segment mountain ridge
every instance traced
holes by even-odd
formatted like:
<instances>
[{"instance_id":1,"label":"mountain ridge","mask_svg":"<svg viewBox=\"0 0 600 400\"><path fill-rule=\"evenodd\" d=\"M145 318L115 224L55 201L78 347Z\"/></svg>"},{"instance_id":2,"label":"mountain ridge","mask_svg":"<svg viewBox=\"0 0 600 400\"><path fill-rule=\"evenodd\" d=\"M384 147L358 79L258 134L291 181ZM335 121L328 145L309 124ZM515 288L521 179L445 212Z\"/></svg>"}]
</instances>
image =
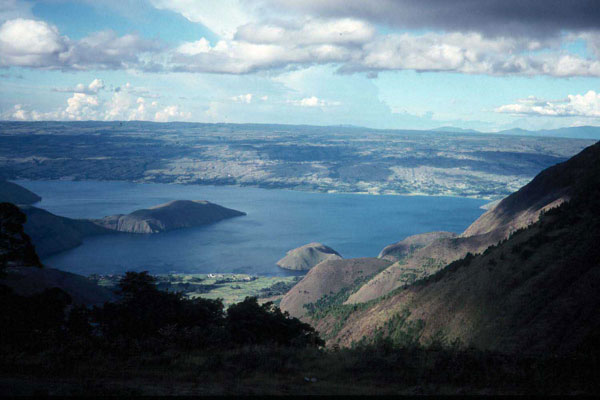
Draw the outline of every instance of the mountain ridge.
<instances>
[{"instance_id":1,"label":"mountain ridge","mask_svg":"<svg viewBox=\"0 0 600 400\"><path fill-rule=\"evenodd\" d=\"M487 248L478 255L469 254L456 260L435 273L412 284L396 288L379 298L362 303L361 307L349 308L344 318L333 325L331 313L314 322L318 330L329 339L327 343L347 346L366 340L373 340L378 335L397 335L411 328L417 340L424 342L440 335L449 341L459 340L462 345L503 352L549 352L560 354L579 351L598 339L600 320L595 311L600 305L600 297L595 289L600 283L600 214L600 143L596 143L566 162L543 171L528 185L499 204L505 203L498 213L510 211L517 216L524 209L537 209L544 203L568 194L568 199L539 212L541 218L532 224L512 231L509 237ZM492 224L473 237L505 231Z\"/></svg>"}]
</instances>

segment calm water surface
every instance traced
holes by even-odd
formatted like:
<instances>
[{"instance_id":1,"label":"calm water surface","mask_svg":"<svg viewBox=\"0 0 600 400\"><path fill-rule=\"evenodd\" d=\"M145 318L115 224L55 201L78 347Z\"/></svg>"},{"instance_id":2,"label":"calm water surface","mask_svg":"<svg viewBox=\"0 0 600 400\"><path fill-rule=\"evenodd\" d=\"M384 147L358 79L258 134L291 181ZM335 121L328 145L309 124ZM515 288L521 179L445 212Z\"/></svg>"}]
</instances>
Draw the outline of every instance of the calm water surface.
<instances>
[{"instance_id":1,"label":"calm water surface","mask_svg":"<svg viewBox=\"0 0 600 400\"><path fill-rule=\"evenodd\" d=\"M48 266L82 274L101 273L119 273L129 270L148 270L153 273L193 273L228 272L264 275L287 275L291 273L277 267L276 262L290 249L315 241L329 245L345 257L375 257L383 247L413 234L438 230L461 232L484 212L479 207L486 202L482 200L448 197L404 196L382 196L347 194L331 194L226 186L208 186L92 181L17 181L44 198L36 205L58 215L74 218L98 218L108 215L130 212L178 199L207 200L231 208L246 212L247 216L230 219L208 226L178 230L154 235L107 235L85 239L84 245L42 260Z\"/></svg>"}]
</instances>

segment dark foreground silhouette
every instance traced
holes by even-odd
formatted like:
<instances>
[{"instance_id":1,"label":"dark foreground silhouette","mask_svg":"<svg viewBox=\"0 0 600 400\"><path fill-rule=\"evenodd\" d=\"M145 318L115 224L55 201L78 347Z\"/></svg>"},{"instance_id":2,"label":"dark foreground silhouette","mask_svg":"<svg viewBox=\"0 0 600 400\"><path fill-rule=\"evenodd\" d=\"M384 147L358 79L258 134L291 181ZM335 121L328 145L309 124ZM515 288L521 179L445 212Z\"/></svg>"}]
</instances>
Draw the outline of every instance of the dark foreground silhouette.
<instances>
[{"instance_id":1,"label":"dark foreground silhouette","mask_svg":"<svg viewBox=\"0 0 600 400\"><path fill-rule=\"evenodd\" d=\"M259 305L254 297L225 309L219 300L187 300L176 294L157 290L152 277L145 273L128 273L120 283L121 300L98 307L71 306L69 295L59 289L53 289L28 297L18 296L4 286L0 292L2 304L0 345L2 349L0 387L3 394L231 394L254 393L287 394L314 393L360 393L364 394L407 393L597 393L600 385L596 377L600 361L600 351L591 351L560 358L548 356L524 357L460 348L458 343L448 344L441 338L425 345L406 343L399 345L390 339L382 338L375 343L347 349L323 349L322 341L310 326L286 315L271 304Z\"/></svg>"}]
</instances>

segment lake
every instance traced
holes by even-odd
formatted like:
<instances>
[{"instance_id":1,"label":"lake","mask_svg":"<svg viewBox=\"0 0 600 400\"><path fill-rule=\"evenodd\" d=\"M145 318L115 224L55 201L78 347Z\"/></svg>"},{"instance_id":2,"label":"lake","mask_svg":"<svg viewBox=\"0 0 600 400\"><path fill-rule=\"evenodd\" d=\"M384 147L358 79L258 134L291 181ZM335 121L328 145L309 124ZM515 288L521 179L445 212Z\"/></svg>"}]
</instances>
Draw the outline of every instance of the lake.
<instances>
[{"instance_id":1,"label":"lake","mask_svg":"<svg viewBox=\"0 0 600 400\"><path fill-rule=\"evenodd\" d=\"M121 273L128 270L147 270L153 273L196 273L225 272L261 275L289 275L295 273L278 268L275 264L288 250L314 241L323 243L333 248L346 258L361 257L376 257L382 248L413 234L439 230L461 232L485 211L479 208L486 200L450 197L402 196L314 193L286 190L243 187L163 184L148 184L102 181L16 181L21 185L42 196L43 200L35 205L58 215L74 218L98 218L108 215L125 213L179 199L206 200L231 208L246 212L247 216L222 221L212 225L151 235L120 234L87 238L80 247L46 258L42 261L48 266L81 274L104 273Z\"/></svg>"}]
</instances>

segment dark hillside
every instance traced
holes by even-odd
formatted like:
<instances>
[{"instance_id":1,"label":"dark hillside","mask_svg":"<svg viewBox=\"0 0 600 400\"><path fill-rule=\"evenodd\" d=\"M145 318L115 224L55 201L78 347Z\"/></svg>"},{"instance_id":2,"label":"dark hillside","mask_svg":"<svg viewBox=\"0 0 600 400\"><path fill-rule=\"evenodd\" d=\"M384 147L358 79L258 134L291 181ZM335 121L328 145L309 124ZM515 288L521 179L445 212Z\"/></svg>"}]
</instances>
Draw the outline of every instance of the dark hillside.
<instances>
[{"instance_id":1,"label":"dark hillside","mask_svg":"<svg viewBox=\"0 0 600 400\"><path fill-rule=\"evenodd\" d=\"M33 206L20 206L21 210L27 217L27 221L24 226L26 233L30 236L38 254L43 257L76 247L82 244L82 240L86 237L110 233L115 233L88 220L71 219L66 217L58 216L47 211Z\"/></svg>"},{"instance_id":2,"label":"dark hillside","mask_svg":"<svg viewBox=\"0 0 600 400\"><path fill-rule=\"evenodd\" d=\"M396 262L369 281L348 299L350 303L359 303L369 301L382 296L397 288L404 286L434 273L447 264L463 257L469 253L476 254L506 238L511 232L529 225L537 221L541 212L557 206L571 197L578 186L584 186L581 182L591 166L598 162L600 150L597 144L587 148L566 162L558 164L543 171L524 187L501 201L481 216L457 238L438 238L400 258ZM390 258L388 254L404 242L400 242L385 248L380 256ZM412 241L412 237L404 240Z\"/></svg>"},{"instance_id":3,"label":"dark hillside","mask_svg":"<svg viewBox=\"0 0 600 400\"><path fill-rule=\"evenodd\" d=\"M462 236L469 236L486 233L499 228L507 232L518 227L516 222L535 222L540 209L553 207L570 198L576 191L589 190L585 187L587 180L593 180L590 174L592 169L600 162L600 147L598 143L587 148L567 161L556 165L544 170L539 174L528 184L503 200L495 207L490 210L464 232Z\"/></svg>"},{"instance_id":4,"label":"dark hillside","mask_svg":"<svg viewBox=\"0 0 600 400\"><path fill-rule=\"evenodd\" d=\"M513 233L510 238L476 256L470 255L449 265L436 274L404 289L398 289L380 300L372 302L348 318L346 323L333 341L348 345L363 338L368 340L413 326L420 328L413 332L418 340L425 341L437 336L442 336L449 341L458 340L463 344L496 351L566 354L599 350L600 317L597 312L600 307L600 246L600 144L596 144L567 162L544 172L529 185L504 204L506 210L527 210L526 195L535 203L558 193L568 194L570 201L546 212L538 222L528 228ZM393 321L403 321L394 326Z\"/></svg>"},{"instance_id":5,"label":"dark hillside","mask_svg":"<svg viewBox=\"0 0 600 400\"><path fill-rule=\"evenodd\" d=\"M12 182L4 181L0 180L0 202L7 202L15 204L33 204L37 202L41 201L41 197L25 188Z\"/></svg>"},{"instance_id":6,"label":"dark hillside","mask_svg":"<svg viewBox=\"0 0 600 400\"><path fill-rule=\"evenodd\" d=\"M26 220L26 216L14 205L10 203L0 203L0 274L6 267L21 266L30 266L41 267L41 263L28 235L24 232L23 225Z\"/></svg>"}]
</instances>

